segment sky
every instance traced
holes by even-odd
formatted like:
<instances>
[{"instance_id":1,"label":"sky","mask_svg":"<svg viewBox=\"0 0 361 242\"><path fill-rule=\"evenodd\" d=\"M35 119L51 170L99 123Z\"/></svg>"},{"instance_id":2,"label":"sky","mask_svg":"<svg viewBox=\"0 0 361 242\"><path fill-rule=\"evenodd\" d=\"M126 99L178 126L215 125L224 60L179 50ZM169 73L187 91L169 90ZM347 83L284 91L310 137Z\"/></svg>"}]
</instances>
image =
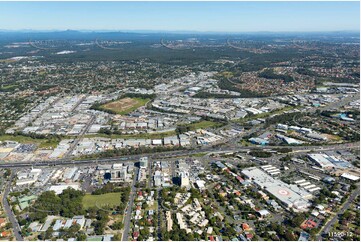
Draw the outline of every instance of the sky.
<instances>
[{"instance_id":1,"label":"sky","mask_svg":"<svg viewBox=\"0 0 361 242\"><path fill-rule=\"evenodd\" d=\"M22 30L26 29L37 30L138 30L173 31L199 31L232 32L285 31L298 31L302 32L313 31L359 31L360 25L360 2L355 2L0 2L0 30Z\"/></svg>"}]
</instances>

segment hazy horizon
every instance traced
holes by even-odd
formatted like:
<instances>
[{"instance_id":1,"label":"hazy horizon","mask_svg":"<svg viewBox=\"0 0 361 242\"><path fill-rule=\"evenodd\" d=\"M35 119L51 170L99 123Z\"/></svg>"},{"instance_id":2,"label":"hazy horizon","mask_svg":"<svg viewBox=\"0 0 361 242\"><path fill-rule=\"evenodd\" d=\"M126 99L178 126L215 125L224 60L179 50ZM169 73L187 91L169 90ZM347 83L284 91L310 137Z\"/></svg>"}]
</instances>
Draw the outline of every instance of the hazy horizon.
<instances>
[{"instance_id":1,"label":"hazy horizon","mask_svg":"<svg viewBox=\"0 0 361 242\"><path fill-rule=\"evenodd\" d=\"M42 30L36 29L0 29L0 32L19 33L37 33L68 32L91 33L140 33L138 34L147 33L171 33L178 34L176 33L185 34L190 34L194 33L205 34L253 34L274 33L278 33L282 34L293 33L297 34L298 33L302 34L302 33L306 34L319 33L360 33L360 30L337 30L321 31L323 30L317 31L318 30L312 31L254 31L236 31L232 32L228 31L207 31L185 30L147 30L119 29L110 30L102 29L46 29Z\"/></svg>"},{"instance_id":2,"label":"hazy horizon","mask_svg":"<svg viewBox=\"0 0 361 242\"><path fill-rule=\"evenodd\" d=\"M0 2L0 30L15 31L63 31L68 29L82 31L130 31L135 32L139 31L166 32L210 32L233 33L256 32L325 32L348 31L359 31L360 25L360 2L353 2Z\"/></svg>"}]
</instances>

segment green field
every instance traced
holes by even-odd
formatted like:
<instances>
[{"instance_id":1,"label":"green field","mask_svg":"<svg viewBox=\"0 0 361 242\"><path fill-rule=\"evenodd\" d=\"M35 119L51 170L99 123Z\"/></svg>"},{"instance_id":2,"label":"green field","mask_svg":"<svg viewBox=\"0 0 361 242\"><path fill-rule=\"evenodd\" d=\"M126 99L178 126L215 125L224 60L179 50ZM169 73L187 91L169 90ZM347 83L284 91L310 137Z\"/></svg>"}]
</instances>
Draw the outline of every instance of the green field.
<instances>
[{"instance_id":1,"label":"green field","mask_svg":"<svg viewBox=\"0 0 361 242\"><path fill-rule=\"evenodd\" d=\"M126 97L118 100L103 104L99 107L103 110L108 110L117 114L124 115L134 111L135 110L142 106L146 105L150 100L151 99L145 98L147 99L139 98L132 98Z\"/></svg>"},{"instance_id":2,"label":"green field","mask_svg":"<svg viewBox=\"0 0 361 242\"><path fill-rule=\"evenodd\" d=\"M10 141L14 141L25 144L34 144L38 145L39 148L49 148L53 149L54 148L58 145L59 141L60 140L54 139L37 139L26 136L20 135L1 135L0 137L0 141L4 141L8 140Z\"/></svg>"},{"instance_id":3,"label":"green field","mask_svg":"<svg viewBox=\"0 0 361 242\"><path fill-rule=\"evenodd\" d=\"M206 155L208 153L206 152L203 152L194 154L190 155L193 157L202 157Z\"/></svg>"},{"instance_id":4,"label":"green field","mask_svg":"<svg viewBox=\"0 0 361 242\"><path fill-rule=\"evenodd\" d=\"M89 208L90 207L104 207L108 206L112 207L117 206L120 204L120 199L121 193L119 192L115 193L108 193L99 195L95 195L87 194L83 197L82 203L85 209Z\"/></svg>"},{"instance_id":5,"label":"green field","mask_svg":"<svg viewBox=\"0 0 361 242\"><path fill-rule=\"evenodd\" d=\"M197 123L192 123L186 126L189 126L190 128L190 130L203 129L215 127L220 127L224 124L220 123L211 121L209 121L203 120L205 121L195 122Z\"/></svg>"},{"instance_id":6,"label":"green field","mask_svg":"<svg viewBox=\"0 0 361 242\"><path fill-rule=\"evenodd\" d=\"M19 85L8 85L0 87L0 91L5 91L3 92L11 91L15 90L18 86Z\"/></svg>"}]
</instances>

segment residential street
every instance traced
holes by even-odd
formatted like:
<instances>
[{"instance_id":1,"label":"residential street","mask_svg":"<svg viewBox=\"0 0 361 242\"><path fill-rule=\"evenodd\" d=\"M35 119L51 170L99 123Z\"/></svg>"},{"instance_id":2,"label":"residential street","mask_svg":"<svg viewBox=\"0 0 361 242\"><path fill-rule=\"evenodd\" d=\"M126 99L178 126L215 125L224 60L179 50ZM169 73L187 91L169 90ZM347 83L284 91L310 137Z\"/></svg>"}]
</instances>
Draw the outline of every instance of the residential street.
<instances>
[{"instance_id":1,"label":"residential street","mask_svg":"<svg viewBox=\"0 0 361 242\"><path fill-rule=\"evenodd\" d=\"M122 237L122 241L128 241L128 239L130 228L131 217L133 204L136 191L136 187L135 186L137 178L137 176L139 168L136 168L134 174L133 182L132 182L130 195L128 204L125 215L124 224L124 228Z\"/></svg>"},{"instance_id":2,"label":"residential street","mask_svg":"<svg viewBox=\"0 0 361 242\"><path fill-rule=\"evenodd\" d=\"M349 197L345 203L344 203L339 211L332 219L327 222L325 226L320 230L319 235L317 238L318 241L322 240L322 235L325 234L329 233L332 227L337 221L340 215L342 215L350 206L352 202L360 193L360 187L358 186Z\"/></svg>"},{"instance_id":3,"label":"residential street","mask_svg":"<svg viewBox=\"0 0 361 242\"><path fill-rule=\"evenodd\" d=\"M12 225L13 231L14 231L14 235L17 241L23 241L23 237L21 235L21 230L17 220L15 217L9 204L7 198L9 194L11 186L11 184L15 176L16 173L15 169L12 173L10 178L6 185L4 193L2 200L3 206L9 220Z\"/></svg>"}]
</instances>

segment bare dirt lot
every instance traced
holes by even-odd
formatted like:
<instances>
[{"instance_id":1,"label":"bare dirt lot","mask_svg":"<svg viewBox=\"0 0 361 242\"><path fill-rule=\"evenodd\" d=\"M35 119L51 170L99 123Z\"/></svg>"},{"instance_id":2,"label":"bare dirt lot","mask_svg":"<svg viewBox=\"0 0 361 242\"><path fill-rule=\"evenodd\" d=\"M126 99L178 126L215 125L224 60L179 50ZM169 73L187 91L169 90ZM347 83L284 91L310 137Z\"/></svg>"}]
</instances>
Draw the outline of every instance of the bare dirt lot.
<instances>
[{"instance_id":1,"label":"bare dirt lot","mask_svg":"<svg viewBox=\"0 0 361 242\"><path fill-rule=\"evenodd\" d=\"M124 98L102 105L102 108L106 109L111 110L119 114L126 114L135 110L140 107L145 105L149 100L150 99L134 98L130 98L126 97L128 98Z\"/></svg>"}]
</instances>

